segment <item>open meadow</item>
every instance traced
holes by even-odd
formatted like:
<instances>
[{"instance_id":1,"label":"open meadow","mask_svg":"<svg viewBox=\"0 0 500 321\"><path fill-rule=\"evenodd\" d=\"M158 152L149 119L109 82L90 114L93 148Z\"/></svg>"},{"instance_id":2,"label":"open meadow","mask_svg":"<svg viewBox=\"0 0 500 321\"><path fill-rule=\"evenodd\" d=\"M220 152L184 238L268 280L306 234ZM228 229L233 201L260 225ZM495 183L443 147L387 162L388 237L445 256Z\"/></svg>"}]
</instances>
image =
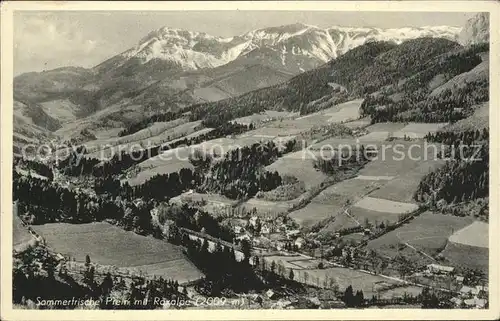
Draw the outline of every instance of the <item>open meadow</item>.
<instances>
[{"instance_id":1,"label":"open meadow","mask_svg":"<svg viewBox=\"0 0 500 321\"><path fill-rule=\"evenodd\" d=\"M472 219L468 217L460 217L430 212L424 212L398 228L376 239L372 240L367 244L367 248L372 249L386 256L395 257L398 253L398 244L403 243L407 243L416 248L431 256L435 255L444 248L448 241L448 237L458 230L466 226L472 222Z\"/></svg>"},{"instance_id":2,"label":"open meadow","mask_svg":"<svg viewBox=\"0 0 500 321\"><path fill-rule=\"evenodd\" d=\"M150 275L155 275L178 280L180 282L193 281L199 279L203 274L187 259L180 248L165 241L156 239L150 236L142 236L105 222L80 224L56 223L38 225L33 227L54 251L80 262L85 262L86 255L90 256L92 262L102 265L110 265L122 268L130 268L135 271L141 271Z\"/></svg>"},{"instance_id":3,"label":"open meadow","mask_svg":"<svg viewBox=\"0 0 500 321\"><path fill-rule=\"evenodd\" d=\"M324 288L330 288L337 286L340 291L344 291L351 284L354 291L362 290L365 297L369 298L373 295L384 292L388 286L399 283L399 282L379 276L347 268L337 267L332 267L328 266L323 269L317 267L320 262L318 259L313 259L297 255L291 256L279 255L263 256L263 258L269 268L274 261L278 270L280 265L285 268L287 276L291 268L294 273L294 279L307 284ZM414 288L411 293L415 292Z\"/></svg>"},{"instance_id":4,"label":"open meadow","mask_svg":"<svg viewBox=\"0 0 500 321\"><path fill-rule=\"evenodd\" d=\"M475 269L479 269L487 272L489 265L489 224L482 222L476 221L471 224L455 232L449 237L447 245L442 254L446 259L457 266Z\"/></svg>"}]
</instances>

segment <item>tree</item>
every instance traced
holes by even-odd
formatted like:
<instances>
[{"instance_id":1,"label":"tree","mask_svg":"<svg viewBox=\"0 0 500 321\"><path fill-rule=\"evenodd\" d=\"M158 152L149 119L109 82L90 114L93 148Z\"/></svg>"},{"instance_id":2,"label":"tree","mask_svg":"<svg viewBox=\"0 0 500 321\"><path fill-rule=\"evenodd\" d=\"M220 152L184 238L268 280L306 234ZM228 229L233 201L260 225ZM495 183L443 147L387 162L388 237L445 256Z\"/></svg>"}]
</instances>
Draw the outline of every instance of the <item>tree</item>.
<instances>
[{"instance_id":1,"label":"tree","mask_svg":"<svg viewBox=\"0 0 500 321\"><path fill-rule=\"evenodd\" d=\"M355 305L357 306L361 306L364 302L364 295L362 290L358 290L356 293L355 300Z\"/></svg>"},{"instance_id":2,"label":"tree","mask_svg":"<svg viewBox=\"0 0 500 321\"><path fill-rule=\"evenodd\" d=\"M350 284L345 290L342 301L349 307L352 307L354 302L353 288Z\"/></svg>"},{"instance_id":3,"label":"tree","mask_svg":"<svg viewBox=\"0 0 500 321\"><path fill-rule=\"evenodd\" d=\"M294 279L294 274L293 269L290 269L289 276L289 280L293 281Z\"/></svg>"},{"instance_id":4,"label":"tree","mask_svg":"<svg viewBox=\"0 0 500 321\"><path fill-rule=\"evenodd\" d=\"M108 272L104 278L100 286L101 292L104 296L107 296L109 294L113 287L113 280L109 272Z\"/></svg>"},{"instance_id":5,"label":"tree","mask_svg":"<svg viewBox=\"0 0 500 321\"><path fill-rule=\"evenodd\" d=\"M85 258L85 266L88 267L90 266L91 262L90 256L87 254Z\"/></svg>"},{"instance_id":6,"label":"tree","mask_svg":"<svg viewBox=\"0 0 500 321\"><path fill-rule=\"evenodd\" d=\"M247 264L248 263L251 256L251 246L249 241L245 239L243 239L241 243L241 249L244 256L244 260Z\"/></svg>"},{"instance_id":7,"label":"tree","mask_svg":"<svg viewBox=\"0 0 500 321\"><path fill-rule=\"evenodd\" d=\"M270 268L272 273L275 273L276 267L276 262L273 260L271 263L271 264Z\"/></svg>"}]
</instances>

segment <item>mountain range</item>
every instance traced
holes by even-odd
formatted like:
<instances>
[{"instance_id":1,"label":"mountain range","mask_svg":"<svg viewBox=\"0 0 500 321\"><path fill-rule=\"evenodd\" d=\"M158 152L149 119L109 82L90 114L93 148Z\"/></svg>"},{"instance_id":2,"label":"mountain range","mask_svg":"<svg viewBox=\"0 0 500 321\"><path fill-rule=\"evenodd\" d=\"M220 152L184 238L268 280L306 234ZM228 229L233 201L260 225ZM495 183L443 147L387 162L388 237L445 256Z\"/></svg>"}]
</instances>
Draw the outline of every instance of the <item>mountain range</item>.
<instances>
[{"instance_id":1,"label":"mountain range","mask_svg":"<svg viewBox=\"0 0 500 321\"><path fill-rule=\"evenodd\" d=\"M290 25L260 29L230 38L223 38L202 33L164 27L151 32L138 42L136 46L103 62L92 68L68 67L37 73L26 73L14 78L14 89L15 141L22 142L35 138L43 139L55 134L67 138L72 136L90 133L89 137L116 134L114 129L122 128L144 116L168 110L175 110L196 104L227 100L258 89L285 83L298 74L313 75L316 70L324 70L328 63L362 45L383 42L388 46L400 44L408 40L420 38L441 38L447 41L446 45L460 41L464 46L487 41L488 29L487 15L481 14L469 21L464 28L441 26L391 29L334 27L324 29L299 23ZM327 68L329 74L333 70Z\"/></svg>"}]
</instances>

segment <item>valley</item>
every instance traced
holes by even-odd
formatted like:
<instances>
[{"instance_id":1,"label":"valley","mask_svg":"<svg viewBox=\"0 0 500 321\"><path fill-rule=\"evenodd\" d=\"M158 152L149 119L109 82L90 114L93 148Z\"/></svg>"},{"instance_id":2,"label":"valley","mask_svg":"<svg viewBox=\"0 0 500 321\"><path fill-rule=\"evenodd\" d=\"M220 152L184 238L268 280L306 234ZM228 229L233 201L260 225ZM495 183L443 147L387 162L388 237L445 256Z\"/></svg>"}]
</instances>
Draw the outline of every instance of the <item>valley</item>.
<instances>
[{"instance_id":1,"label":"valley","mask_svg":"<svg viewBox=\"0 0 500 321\"><path fill-rule=\"evenodd\" d=\"M246 308L260 306L301 308L412 306L431 308L484 307L488 299L489 141L489 43L458 44L458 33L429 28L387 40L382 31L350 44L341 41L344 29L321 29L297 23L279 31L269 28L228 39L166 28L151 32L135 47L89 70L72 68L19 76L14 83L16 107L14 132L13 197L15 201L14 242L16 297L19 302L28 289L44 282L66 288L82 297L131 297L149 302L146 308L166 308L147 301L150 297L175 298L212 297L245 298ZM53 145L50 156L34 158L21 149L28 143ZM318 46L310 34L329 42L330 47ZM474 295L460 291L465 287L482 288ZM278 64L274 48L284 49ZM36 121L33 112L43 115L45 124ZM480 299L483 305L464 303ZM303 38L311 41L297 48Z\"/></svg>"}]
</instances>

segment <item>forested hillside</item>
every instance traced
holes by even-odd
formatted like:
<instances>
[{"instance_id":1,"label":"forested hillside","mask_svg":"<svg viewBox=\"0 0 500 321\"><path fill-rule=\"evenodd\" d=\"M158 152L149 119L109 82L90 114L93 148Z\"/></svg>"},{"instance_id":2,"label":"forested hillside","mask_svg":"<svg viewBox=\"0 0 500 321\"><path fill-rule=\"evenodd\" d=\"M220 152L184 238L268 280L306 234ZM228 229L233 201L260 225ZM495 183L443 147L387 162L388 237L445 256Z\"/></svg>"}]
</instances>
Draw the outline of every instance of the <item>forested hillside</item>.
<instances>
[{"instance_id":1,"label":"forested hillside","mask_svg":"<svg viewBox=\"0 0 500 321\"><path fill-rule=\"evenodd\" d=\"M469 116L474 112L473 106L489 100L488 55L489 48L488 43L461 49L456 49L428 61L418 68L412 76L400 80L397 84L384 88L375 94L367 96L361 107L362 114L371 117L373 123L390 121L401 122L409 121L426 122L453 122Z\"/></svg>"},{"instance_id":2,"label":"forested hillside","mask_svg":"<svg viewBox=\"0 0 500 321\"><path fill-rule=\"evenodd\" d=\"M237 97L220 101L190 106L191 120L203 119L210 127L217 122L247 115L267 109L300 111L304 115L346 100L370 95L362 109L363 114L372 116L374 122L395 119L394 114L401 114L398 119L411 119L416 112L411 111L413 105L426 99L434 88L429 83L436 82L442 85L457 75L469 71L481 63L480 53L488 51L487 45L480 45L465 49L456 43L445 39L433 38L420 38L397 45L385 42L371 42L351 50L334 60L316 69L301 74L282 84L259 90ZM478 91L470 101L479 102L484 99L484 83L482 79L462 89L450 99L447 91L433 98L427 104L430 111L443 104L454 106L461 102L473 89ZM329 100L330 104L314 104L320 100ZM418 110L425 110L423 105ZM438 121L437 115L434 121Z\"/></svg>"}]
</instances>

